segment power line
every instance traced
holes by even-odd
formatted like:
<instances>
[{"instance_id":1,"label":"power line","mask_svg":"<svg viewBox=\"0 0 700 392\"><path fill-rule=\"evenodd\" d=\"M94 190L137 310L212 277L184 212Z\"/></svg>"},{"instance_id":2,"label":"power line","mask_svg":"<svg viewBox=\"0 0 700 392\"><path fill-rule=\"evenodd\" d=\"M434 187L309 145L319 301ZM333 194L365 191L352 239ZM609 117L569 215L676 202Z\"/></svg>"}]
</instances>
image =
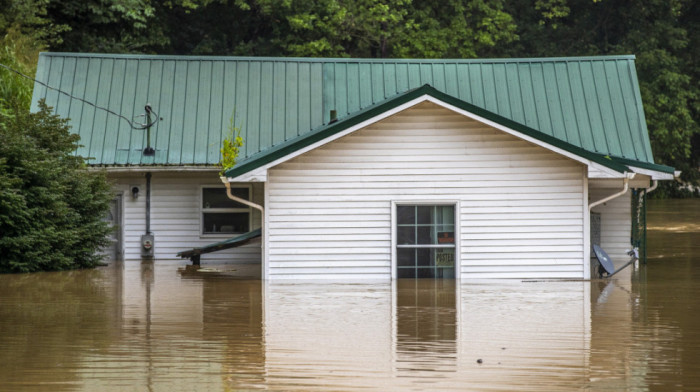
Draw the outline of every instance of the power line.
<instances>
[{"instance_id":1,"label":"power line","mask_svg":"<svg viewBox=\"0 0 700 392\"><path fill-rule=\"evenodd\" d=\"M81 98L72 95L66 92L42 82L10 67L0 63L0 67L4 68L25 78L33 81L49 89L54 90L71 98L82 102L92 106L98 109L103 110L120 118L124 120L129 124L132 129L145 129L151 127L160 119L157 113L151 109L150 110L155 116L155 120L150 123L143 124L139 123L135 123L139 126L135 126L133 122L124 116L109 109L100 106Z\"/></svg>"}]
</instances>

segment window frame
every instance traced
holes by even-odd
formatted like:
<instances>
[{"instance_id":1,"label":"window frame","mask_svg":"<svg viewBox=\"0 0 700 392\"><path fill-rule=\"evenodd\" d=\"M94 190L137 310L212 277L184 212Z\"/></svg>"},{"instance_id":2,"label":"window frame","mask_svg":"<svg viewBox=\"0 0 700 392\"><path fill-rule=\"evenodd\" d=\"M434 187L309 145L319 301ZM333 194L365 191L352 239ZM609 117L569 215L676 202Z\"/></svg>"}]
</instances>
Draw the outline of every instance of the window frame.
<instances>
[{"instance_id":1,"label":"window frame","mask_svg":"<svg viewBox=\"0 0 700 392\"><path fill-rule=\"evenodd\" d=\"M252 218L253 212L250 206L243 208L206 208L203 206L204 202L204 189L227 189L222 185L200 185L198 192L198 197L199 229L199 234L200 238L232 237L232 235L243 234L246 232L239 232L223 233L219 232L213 233L204 233L204 217L205 213L248 213L248 225L249 231L252 230ZM252 201L253 197L253 190L250 184L244 185L232 185L231 187L232 191L236 189L248 189L248 201Z\"/></svg>"},{"instance_id":2,"label":"window frame","mask_svg":"<svg viewBox=\"0 0 700 392\"><path fill-rule=\"evenodd\" d=\"M460 270L461 262L460 253L461 245L460 247L461 237L460 232L461 226L459 218L460 214L460 203L456 200L433 200L425 201L403 200L399 201L391 201L391 279L398 279L398 248L414 248L434 249L449 248L454 249L454 279L459 280L461 275ZM437 244L424 244L398 245L398 206L449 206L453 207L454 219L454 242L453 246Z\"/></svg>"}]
</instances>

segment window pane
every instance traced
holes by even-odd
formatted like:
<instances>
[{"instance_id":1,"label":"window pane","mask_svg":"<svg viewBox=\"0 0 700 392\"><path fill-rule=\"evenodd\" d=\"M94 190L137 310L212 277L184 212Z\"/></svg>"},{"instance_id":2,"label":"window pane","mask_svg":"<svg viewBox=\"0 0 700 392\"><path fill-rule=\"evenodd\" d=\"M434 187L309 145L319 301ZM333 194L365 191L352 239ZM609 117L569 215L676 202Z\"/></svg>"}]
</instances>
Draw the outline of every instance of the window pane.
<instances>
[{"instance_id":1,"label":"window pane","mask_svg":"<svg viewBox=\"0 0 700 392\"><path fill-rule=\"evenodd\" d=\"M248 208L248 206L235 202L228 198L225 188L203 188L202 207L205 208ZM249 188L232 188L231 190L233 195L249 201Z\"/></svg>"},{"instance_id":2,"label":"window pane","mask_svg":"<svg viewBox=\"0 0 700 392\"><path fill-rule=\"evenodd\" d=\"M397 206L397 222L399 225L404 224L415 224L415 206Z\"/></svg>"},{"instance_id":3,"label":"window pane","mask_svg":"<svg viewBox=\"0 0 700 392\"><path fill-rule=\"evenodd\" d=\"M434 207L432 206L418 206L417 209L417 223L420 224L429 224L433 223L432 220L432 214Z\"/></svg>"},{"instance_id":4,"label":"window pane","mask_svg":"<svg viewBox=\"0 0 700 392\"><path fill-rule=\"evenodd\" d=\"M417 278L434 278L435 276L435 270L432 268L417 268L416 275Z\"/></svg>"},{"instance_id":5,"label":"window pane","mask_svg":"<svg viewBox=\"0 0 700 392\"><path fill-rule=\"evenodd\" d=\"M250 231L249 226L249 213L204 213L203 218L203 226L204 224L203 233L205 234L218 233L244 233Z\"/></svg>"},{"instance_id":6,"label":"window pane","mask_svg":"<svg viewBox=\"0 0 700 392\"><path fill-rule=\"evenodd\" d=\"M406 245L415 244L415 226L399 226L397 232L397 243L400 245Z\"/></svg>"},{"instance_id":7,"label":"window pane","mask_svg":"<svg viewBox=\"0 0 700 392\"><path fill-rule=\"evenodd\" d=\"M397 271L397 277L400 278L415 278L415 268L399 268Z\"/></svg>"},{"instance_id":8,"label":"window pane","mask_svg":"<svg viewBox=\"0 0 700 392\"><path fill-rule=\"evenodd\" d=\"M417 250L416 248L417 254L417 265L420 266L431 266L433 265L431 256L433 252L431 251L434 249L426 248L418 248Z\"/></svg>"},{"instance_id":9,"label":"window pane","mask_svg":"<svg viewBox=\"0 0 700 392\"><path fill-rule=\"evenodd\" d=\"M435 221L431 223L440 224L445 224L454 225L454 206L436 206L436 212Z\"/></svg>"},{"instance_id":10,"label":"window pane","mask_svg":"<svg viewBox=\"0 0 700 392\"><path fill-rule=\"evenodd\" d=\"M436 271L436 278L447 279L454 279L455 277L455 269L453 268L437 268Z\"/></svg>"},{"instance_id":11,"label":"window pane","mask_svg":"<svg viewBox=\"0 0 700 392\"><path fill-rule=\"evenodd\" d=\"M399 248L397 252L397 258L398 266L406 266L415 267L415 249L411 248Z\"/></svg>"},{"instance_id":12,"label":"window pane","mask_svg":"<svg viewBox=\"0 0 700 392\"><path fill-rule=\"evenodd\" d=\"M433 244L435 243L432 237L433 227L431 226L420 226L418 227L417 228L417 243L420 244Z\"/></svg>"}]
</instances>

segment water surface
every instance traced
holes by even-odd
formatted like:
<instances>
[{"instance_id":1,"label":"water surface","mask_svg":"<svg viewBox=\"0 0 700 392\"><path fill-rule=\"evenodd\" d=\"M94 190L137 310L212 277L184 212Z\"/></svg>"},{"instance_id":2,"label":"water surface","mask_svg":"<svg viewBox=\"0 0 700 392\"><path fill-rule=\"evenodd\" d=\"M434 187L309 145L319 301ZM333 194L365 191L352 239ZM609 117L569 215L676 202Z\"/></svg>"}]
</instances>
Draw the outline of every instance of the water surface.
<instances>
[{"instance_id":1,"label":"water surface","mask_svg":"<svg viewBox=\"0 0 700 392\"><path fill-rule=\"evenodd\" d=\"M452 281L405 281L355 284L303 283L273 283L233 278L227 273L178 274L178 262L114 264L97 270L0 276L0 391L134 391L323 390L520 390L700 390L700 270L700 201L652 201L649 211L650 262L611 281L555 282L496 281L459 283ZM236 267L218 266L221 271Z\"/></svg>"}]
</instances>

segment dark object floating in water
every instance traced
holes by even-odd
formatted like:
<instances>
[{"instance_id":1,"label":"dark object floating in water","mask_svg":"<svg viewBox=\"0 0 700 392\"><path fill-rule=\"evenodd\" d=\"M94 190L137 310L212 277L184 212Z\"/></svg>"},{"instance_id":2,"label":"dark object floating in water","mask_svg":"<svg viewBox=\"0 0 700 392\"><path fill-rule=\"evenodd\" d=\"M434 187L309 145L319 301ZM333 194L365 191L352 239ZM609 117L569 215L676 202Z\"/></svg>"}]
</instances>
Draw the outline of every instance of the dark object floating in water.
<instances>
[{"instance_id":1,"label":"dark object floating in water","mask_svg":"<svg viewBox=\"0 0 700 392\"><path fill-rule=\"evenodd\" d=\"M637 260L638 256L637 249L633 249L627 252L631 259L625 265L620 268L616 270L609 255L599 246L594 243L593 248L594 252L600 264L598 271L600 278L604 278L604 274L608 274L605 277L609 278L622 270Z\"/></svg>"},{"instance_id":2,"label":"dark object floating in water","mask_svg":"<svg viewBox=\"0 0 700 392\"><path fill-rule=\"evenodd\" d=\"M477 363L480 364L484 363L483 362L483 360L481 359L477 359Z\"/></svg>"}]
</instances>

